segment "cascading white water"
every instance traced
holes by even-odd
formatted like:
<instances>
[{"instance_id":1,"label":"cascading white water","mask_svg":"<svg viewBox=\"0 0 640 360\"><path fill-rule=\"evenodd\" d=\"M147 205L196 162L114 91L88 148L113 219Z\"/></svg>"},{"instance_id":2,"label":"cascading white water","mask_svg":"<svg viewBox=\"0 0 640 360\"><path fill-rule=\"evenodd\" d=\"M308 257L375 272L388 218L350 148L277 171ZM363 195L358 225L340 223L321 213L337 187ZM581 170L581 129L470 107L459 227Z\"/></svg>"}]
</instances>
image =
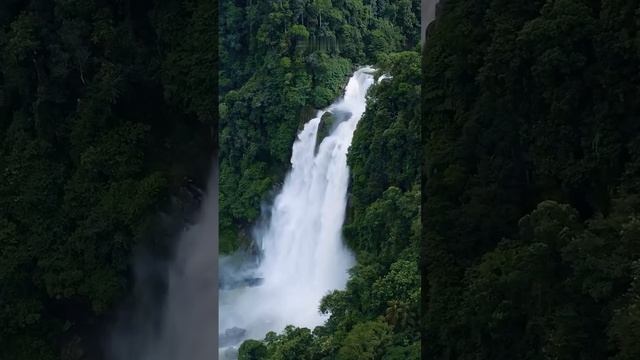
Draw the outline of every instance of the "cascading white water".
<instances>
[{"instance_id":1,"label":"cascading white water","mask_svg":"<svg viewBox=\"0 0 640 360\"><path fill-rule=\"evenodd\" d=\"M235 328L242 334L226 345L235 345L247 338L262 339L268 331L282 331L286 325L312 328L321 324L327 319L319 311L320 299L332 290L345 288L348 277L348 269L354 265L354 257L343 244L341 231L345 215L349 177L347 154L356 127L366 108L366 94L373 81L372 68L367 67L357 70L347 84L343 97L305 124L292 148L291 170L273 204L269 224L261 231L257 231L257 241L261 246L263 254L262 261L251 276L264 279L258 286L238 288L220 291L220 332ZM317 147L318 133L322 117L326 112L345 117L344 121L338 123Z\"/></svg>"}]
</instances>

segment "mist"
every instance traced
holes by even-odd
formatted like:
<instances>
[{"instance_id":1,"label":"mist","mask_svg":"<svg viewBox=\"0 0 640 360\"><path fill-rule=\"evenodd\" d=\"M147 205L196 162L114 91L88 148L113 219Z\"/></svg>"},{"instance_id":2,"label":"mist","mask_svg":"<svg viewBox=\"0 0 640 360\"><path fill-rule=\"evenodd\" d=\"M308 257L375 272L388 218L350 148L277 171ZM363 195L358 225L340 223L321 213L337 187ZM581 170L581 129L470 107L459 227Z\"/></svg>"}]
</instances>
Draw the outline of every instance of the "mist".
<instances>
[{"instance_id":1,"label":"mist","mask_svg":"<svg viewBox=\"0 0 640 360\"><path fill-rule=\"evenodd\" d=\"M218 348L218 306L217 302L218 284L218 191L217 170L214 165L207 187L194 223L185 225L178 238L173 257L167 262L143 252L138 255L134 266L135 276L135 289L131 304L123 308L113 329L108 338L106 346L107 360L211 360L217 358Z\"/></svg>"}]
</instances>

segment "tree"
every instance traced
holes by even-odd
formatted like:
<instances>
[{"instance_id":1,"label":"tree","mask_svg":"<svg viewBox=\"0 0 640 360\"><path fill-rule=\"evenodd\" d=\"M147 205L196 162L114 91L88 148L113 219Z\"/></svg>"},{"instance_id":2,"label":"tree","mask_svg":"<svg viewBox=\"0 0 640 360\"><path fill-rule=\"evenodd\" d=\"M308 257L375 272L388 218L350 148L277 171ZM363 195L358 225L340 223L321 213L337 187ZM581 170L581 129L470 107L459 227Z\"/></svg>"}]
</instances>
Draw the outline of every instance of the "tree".
<instances>
[{"instance_id":1,"label":"tree","mask_svg":"<svg viewBox=\"0 0 640 360\"><path fill-rule=\"evenodd\" d=\"M262 342L254 340L248 340L243 342L239 349L239 353L238 358L240 360L255 360L266 359L267 352L267 348Z\"/></svg>"},{"instance_id":2,"label":"tree","mask_svg":"<svg viewBox=\"0 0 640 360\"><path fill-rule=\"evenodd\" d=\"M338 353L337 359L342 360L353 359L357 358L370 360L381 359L385 348L390 340L390 331L387 324L379 320L358 324L350 331Z\"/></svg>"}]
</instances>

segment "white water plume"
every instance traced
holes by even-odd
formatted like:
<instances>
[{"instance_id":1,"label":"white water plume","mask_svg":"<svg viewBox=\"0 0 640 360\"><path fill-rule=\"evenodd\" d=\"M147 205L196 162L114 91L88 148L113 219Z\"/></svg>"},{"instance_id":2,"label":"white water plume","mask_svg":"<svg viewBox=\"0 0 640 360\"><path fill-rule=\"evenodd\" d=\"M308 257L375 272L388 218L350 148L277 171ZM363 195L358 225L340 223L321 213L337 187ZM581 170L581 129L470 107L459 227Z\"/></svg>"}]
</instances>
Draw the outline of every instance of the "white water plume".
<instances>
[{"instance_id":1,"label":"white water plume","mask_svg":"<svg viewBox=\"0 0 640 360\"><path fill-rule=\"evenodd\" d=\"M333 289L343 289L348 279L348 271L354 264L353 254L343 245L342 228L345 216L349 178L347 155L356 127L366 109L366 94L373 81L372 68L366 67L356 71L347 84L344 96L326 109L319 111L315 117L305 124L293 145L290 171L270 210L271 214L268 224L260 231L256 231L256 240L262 251L262 260L255 268L242 271L242 276L248 281L235 288L223 288L220 292L220 320L221 346L235 347L246 338L263 339L268 331L281 332L286 325L312 328L323 324L327 317L319 312L320 299ZM326 113L332 114L336 122L328 135L317 145L322 119ZM233 257L221 259L221 274L225 274L224 264L233 262Z\"/></svg>"}]
</instances>

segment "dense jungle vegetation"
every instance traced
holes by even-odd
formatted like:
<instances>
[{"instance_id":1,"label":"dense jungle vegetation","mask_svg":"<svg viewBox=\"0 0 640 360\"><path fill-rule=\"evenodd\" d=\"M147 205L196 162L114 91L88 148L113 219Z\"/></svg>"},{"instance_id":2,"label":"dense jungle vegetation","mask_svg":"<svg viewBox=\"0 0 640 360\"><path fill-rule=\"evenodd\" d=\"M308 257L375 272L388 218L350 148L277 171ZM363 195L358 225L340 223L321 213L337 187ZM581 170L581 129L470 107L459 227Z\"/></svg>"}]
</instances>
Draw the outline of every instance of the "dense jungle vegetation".
<instances>
[{"instance_id":1,"label":"dense jungle vegetation","mask_svg":"<svg viewBox=\"0 0 640 360\"><path fill-rule=\"evenodd\" d=\"M99 340L116 306L130 289L132 251L148 242L159 252L168 247L172 227L159 220L162 212L182 213L186 188L205 187L217 134L216 93L216 3L208 0L164 1L93 0L3 0L0 9L0 359L40 360L55 359L100 359Z\"/></svg>"},{"instance_id":2,"label":"dense jungle vegetation","mask_svg":"<svg viewBox=\"0 0 640 360\"><path fill-rule=\"evenodd\" d=\"M423 276L425 335L423 345L429 359L640 359L640 103L640 2L636 0L515 0L447 0L441 3L437 19L430 28L424 52L423 137L425 144L425 183Z\"/></svg>"},{"instance_id":3,"label":"dense jungle vegetation","mask_svg":"<svg viewBox=\"0 0 640 360\"><path fill-rule=\"evenodd\" d=\"M283 334L270 333L261 341L247 340L240 348L239 359L415 359L419 357L419 312L420 290L418 266L420 227L420 87L419 18L420 2L412 0L393 1L377 0L287 0L266 2L225 0L221 2L220 35L220 162L220 213L221 251L226 252L250 246L250 226L259 218L261 202L269 200L290 166L291 146L301 125L310 119L315 109L325 107L339 96L349 76L358 65L371 64L394 77L371 89L368 109L356 130L348 161L353 173L345 237L357 256L358 264L353 270L346 290L333 292L322 301L321 310L332 314L326 326L310 329L289 327Z\"/></svg>"},{"instance_id":4,"label":"dense jungle vegetation","mask_svg":"<svg viewBox=\"0 0 640 360\"><path fill-rule=\"evenodd\" d=\"M420 359L420 275L418 269L418 257L421 232L420 215L420 168L415 166L416 161L420 161L420 54L416 50L390 54L379 66L384 72L394 74L393 80L386 80L371 89L368 109L357 128L348 160L352 170L352 185L350 213L345 229L345 238L352 249L356 252L358 263L352 270L346 290L332 292L322 300L320 311L332 313L327 323L314 329L287 328L283 334L268 333L264 342L248 340L240 348L240 359L394 359Z\"/></svg>"}]
</instances>

